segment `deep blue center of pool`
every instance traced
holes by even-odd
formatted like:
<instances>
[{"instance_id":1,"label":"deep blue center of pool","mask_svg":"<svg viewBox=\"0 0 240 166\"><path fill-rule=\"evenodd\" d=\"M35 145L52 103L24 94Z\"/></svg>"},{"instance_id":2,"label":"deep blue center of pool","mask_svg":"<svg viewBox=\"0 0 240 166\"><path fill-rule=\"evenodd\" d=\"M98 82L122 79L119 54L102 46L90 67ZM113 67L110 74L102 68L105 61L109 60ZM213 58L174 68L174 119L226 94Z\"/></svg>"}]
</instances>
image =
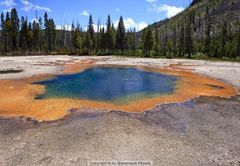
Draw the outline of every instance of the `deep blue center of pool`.
<instances>
[{"instance_id":1,"label":"deep blue center of pool","mask_svg":"<svg viewBox=\"0 0 240 166\"><path fill-rule=\"evenodd\" d=\"M132 99L135 96L145 96L158 95L169 94L173 93L175 89L175 85L178 78L174 76L167 75L154 72L145 71L135 68L108 67L95 67L86 70L82 72L76 74L66 75L61 75L49 80L38 82L35 84L40 84L46 86L46 92L37 96L36 99L55 98L63 98L84 99L100 101L106 101L113 102L117 100L122 98L131 96Z\"/></svg>"}]
</instances>

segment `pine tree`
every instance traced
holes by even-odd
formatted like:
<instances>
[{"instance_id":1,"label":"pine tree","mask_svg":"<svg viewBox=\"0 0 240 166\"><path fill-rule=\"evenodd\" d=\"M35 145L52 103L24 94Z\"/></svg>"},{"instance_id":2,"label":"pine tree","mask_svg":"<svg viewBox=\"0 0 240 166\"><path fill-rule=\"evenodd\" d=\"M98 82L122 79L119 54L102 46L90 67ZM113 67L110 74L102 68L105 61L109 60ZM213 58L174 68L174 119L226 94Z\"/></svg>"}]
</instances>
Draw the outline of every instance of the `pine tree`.
<instances>
[{"instance_id":1,"label":"pine tree","mask_svg":"<svg viewBox=\"0 0 240 166\"><path fill-rule=\"evenodd\" d=\"M136 29L134 28L135 29L130 29L127 35L126 34L128 46L130 50L131 55L135 55L136 51Z\"/></svg>"},{"instance_id":2,"label":"pine tree","mask_svg":"<svg viewBox=\"0 0 240 166\"><path fill-rule=\"evenodd\" d=\"M137 28L134 28L133 33L133 40L132 47L134 54L135 56L136 54L137 42L136 29Z\"/></svg>"},{"instance_id":3,"label":"pine tree","mask_svg":"<svg viewBox=\"0 0 240 166\"><path fill-rule=\"evenodd\" d=\"M39 48L40 44L40 30L41 32L40 26L38 21L34 20L33 23L33 47L35 51L39 51L40 47Z\"/></svg>"},{"instance_id":4,"label":"pine tree","mask_svg":"<svg viewBox=\"0 0 240 166\"><path fill-rule=\"evenodd\" d=\"M45 12L44 17L44 29L45 27L44 31L45 41L46 43L45 44L47 54L51 49L51 42L49 24L48 14Z\"/></svg>"},{"instance_id":5,"label":"pine tree","mask_svg":"<svg viewBox=\"0 0 240 166\"><path fill-rule=\"evenodd\" d=\"M115 50L116 42L116 38L117 30L115 28L113 23L112 22L111 30L112 42L113 40L112 46L112 50Z\"/></svg>"},{"instance_id":6,"label":"pine tree","mask_svg":"<svg viewBox=\"0 0 240 166\"><path fill-rule=\"evenodd\" d=\"M159 36L160 40L159 43L160 49L160 53L163 53L164 49L164 31L162 30L160 30L160 35L159 33L160 37Z\"/></svg>"},{"instance_id":7,"label":"pine tree","mask_svg":"<svg viewBox=\"0 0 240 166\"><path fill-rule=\"evenodd\" d=\"M174 24L173 31L173 53L175 57L177 53L177 36L176 27Z\"/></svg>"},{"instance_id":8,"label":"pine tree","mask_svg":"<svg viewBox=\"0 0 240 166\"><path fill-rule=\"evenodd\" d=\"M87 50L87 54L89 54L93 44L93 41L91 39L91 35L88 31L85 36L84 43L85 44L83 44L85 49Z\"/></svg>"},{"instance_id":9,"label":"pine tree","mask_svg":"<svg viewBox=\"0 0 240 166\"><path fill-rule=\"evenodd\" d=\"M167 52L169 51L168 48L168 30L167 26L165 26L164 31L164 41L163 45L164 43L163 50L164 56L167 57Z\"/></svg>"},{"instance_id":10,"label":"pine tree","mask_svg":"<svg viewBox=\"0 0 240 166\"><path fill-rule=\"evenodd\" d=\"M62 44L61 47L64 48L64 52L66 52L63 54L68 54L69 50L68 52L67 43L67 33L66 26L64 26L63 29L61 37Z\"/></svg>"},{"instance_id":11,"label":"pine tree","mask_svg":"<svg viewBox=\"0 0 240 166\"><path fill-rule=\"evenodd\" d=\"M54 47L55 47L56 35L56 27L53 19L49 19L48 16L48 15L46 12L44 15L44 23L45 31L44 29L45 34L46 46L46 52L48 53L49 51L53 51Z\"/></svg>"},{"instance_id":12,"label":"pine tree","mask_svg":"<svg viewBox=\"0 0 240 166\"><path fill-rule=\"evenodd\" d=\"M105 51L106 45L106 39L105 28L104 27L100 29L100 41L99 45L101 50L101 52Z\"/></svg>"},{"instance_id":13,"label":"pine tree","mask_svg":"<svg viewBox=\"0 0 240 166\"><path fill-rule=\"evenodd\" d=\"M1 47L1 51L3 55L5 51L5 46L6 48L5 43L5 32L6 34L5 29L5 20L4 15L5 14L1 13L1 45L0 43Z\"/></svg>"},{"instance_id":14,"label":"pine tree","mask_svg":"<svg viewBox=\"0 0 240 166\"><path fill-rule=\"evenodd\" d=\"M12 24L10 19L10 15L8 11L6 14L5 25L5 33L4 31L5 37L5 52L9 52L10 51L12 47L11 36L11 24Z\"/></svg>"},{"instance_id":15,"label":"pine tree","mask_svg":"<svg viewBox=\"0 0 240 166\"><path fill-rule=\"evenodd\" d=\"M115 46L114 41L114 33L112 27L110 15L108 15L107 25L106 36L105 35L106 39L106 47L108 50L108 54L110 54L112 50L113 50Z\"/></svg>"},{"instance_id":16,"label":"pine tree","mask_svg":"<svg viewBox=\"0 0 240 166\"><path fill-rule=\"evenodd\" d=\"M184 23L182 22L180 30L179 45L179 54L178 54L180 57L183 56L184 52L185 44L185 39L184 38L185 34L184 30L185 32L184 27Z\"/></svg>"},{"instance_id":17,"label":"pine tree","mask_svg":"<svg viewBox=\"0 0 240 166\"><path fill-rule=\"evenodd\" d=\"M97 27L96 40L95 45L96 53L98 54L100 47L100 20L98 20Z\"/></svg>"},{"instance_id":18,"label":"pine tree","mask_svg":"<svg viewBox=\"0 0 240 166\"><path fill-rule=\"evenodd\" d=\"M150 57L151 51L153 47L154 41L152 31L152 30L149 26L149 29L148 27L144 35L143 47L145 52L147 52L147 56Z\"/></svg>"},{"instance_id":19,"label":"pine tree","mask_svg":"<svg viewBox=\"0 0 240 166\"><path fill-rule=\"evenodd\" d=\"M89 18L88 30L91 40L94 41L94 32L95 34L93 25L94 24L93 21L92 16L91 14Z\"/></svg>"},{"instance_id":20,"label":"pine tree","mask_svg":"<svg viewBox=\"0 0 240 166\"><path fill-rule=\"evenodd\" d=\"M86 35L86 39L84 40L90 40L88 41L89 45L88 43L88 48L89 50L94 49L95 45L94 46L95 40L95 35L93 34L95 34L93 25L94 23L93 22L92 15L90 15L89 18L89 20L87 32L89 34Z\"/></svg>"},{"instance_id":21,"label":"pine tree","mask_svg":"<svg viewBox=\"0 0 240 166\"><path fill-rule=\"evenodd\" d=\"M28 31L27 18L26 20L23 16L21 19L21 24L20 37L20 41L19 45L21 49L22 53L23 54L24 54L27 48L27 35Z\"/></svg>"},{"instance_id":22,"label":"pine tree","mask_svg":"<svg viewBox=\"0 0 240 166\"><path fill-rule=\"evenodd\" d=\"M32 25L30 22L28 26L27 37L27 43L29 54L31 54L32 50L33 36Z\"/></svg>"},{"instance_id":23,"label":"pine tree","mask_svg":"<svg viewBox=\"0 0 240 166\"><path fill-rule=\"evenodd\" d=\"M57 38L57 48L59 49L57 49L59 53L64 54L66 54L68 52L66 46L66 38L67 40L66 35L66 28L64 27L66 27L64 24L62 27L61 25L61 29L58 33Z\"/></svg>"},{"instance_id":24,"label":"pine tree","mask_svg":"<svg viewBox=\"0 0 240 166\"><path fill-rule=\"evenodd\" d=\"M75 31L75 27L74 22L73 20L71 27L71 44L72 48L71 46L72 51L76 52L75 51L74 45Z\"/></svg>"},{"instance_id":25,"label":"pine tree","mask_svg":"<svg viewBox=\"0 0 240 166\"><path fill-rule=\"evenodd\" d=\"M53 19L51 19L49 20L50 28L50 32L51 40L51 44L50 51L54 50L56 47L56 27L55 23Z\"/></svg>"},{"instance_id":26,"label":"pine tree","mask_svg":"<svg viewBox=\"0 0 240 166\"><path fill-rule=\"evenodd\" d=\"M171 59L172 58L173 46L172 42L169 40L168 39L167 46L168 53L166 57L169 59Z\"/></svg>"},{"instance_id":27,"label":"pine tree","mask_svg":"<svg viewBox=\"0 0 240 166\"><path fill-rule=\"evenodd\" d=\"M39 28L40 32L39 30L39 48L41 52L43 51L44 43L44 38L43 25L41 16L38 20Z\"/></svg>"},{"instance_id":28,"label":"pine tree","mask_svg":"<svg viewBox=\"0 0 240 166\"><path fill-rule=\"evenodd\" d=\"M154 37L154 45L155 55L158 56L159 56L160 48L159 34L159 31L156 27Z\"/></svg>"},{"instance_id":29,"label":"pine tree","mask_svg":"<svg viewBox=\"0 0 240 166\"><path fill-rule=\"evenodd\" d=\"M73 22L72 27L72 42L74 49L75 54L80 54L82 41L81 35L81 31L79 26L78 24L76 29Z\"/></svg>"},{"instance_id":30,"label":"pine tree","mask_svg":"<svg viewBox=\"0 0 240 166\"><path fill-rule=\"evenodd\" d=\"M238 55L239 57L240 55L239 56L240 51L240 17L237 24L238 29L236 37L237 37L236 42L235 56L236 59Z\"/></svg>"},{"instance_id":31,"label":"pine tree","mask_svg":"<svg viewBox=\"0 0 240 166\"><path fill-rule=\"evenodd\" d=\"M193 32L191 24L191 15L190 15L187 22L186 29L186 39L185 37L186 41L185 48L187 55L188 53L188 58L192 58L191 57L193 53L193 49L194 45L193 44Z\"/></svg>"},{"instance_id":32,"label":"pine tree","mask_svg":"<svg viewBox=\"0 0 240 166\"><path fill-rule=\"evenodd\" d=\"M228 21L224 20L221 26L221 52L219 58L222 59L223 57L224 55L225 57L225 48L227 37L227 22Z\"/></svg>"},{"instance_id":33,"label":"pine tree","mask_svg":"<svg viewBox=\"0 0 240 166\"><path fill-rule=\"evenodd\" d=\"M212 38L211 36L211 43L210 47L211 49L209 54L214 57L218 58L221 53L221 50L218 48L221 48L221 39L220 41L218 36L217 38L214 34Z\"/></svg>"},{"instance_id":34,"label":"pine tree","mask_svg":"<svg viewBox=\"0 0 240 166\"><path fill-rule=\"evenodd\" d=\"M209 13L209 9L207 6L206 11L206 20L205 24L206 28L205 41L205 52L204 50L205 54L206 54L210 57L211 56L210 53L211 35L210 37L211 31L211 19Z\"/></svg>"},{"instance_id":35,"label":"pine tree","mask_svg":"<svg viewBox=\"0 0 240 166\"><path fill-rule=\"evenodd\" d=\"M19 23L20 23L16 9L15 8L11 10L11 17L10 21L11 21L10 29L11 33L10 32L11 37L10 35L11 41L11 47L12 45L11 51L15 51L14 52L18 50L19 45L18 41L19 41L18 37L19 31Z\"/></svg>"},{"instance_id":36,"label":"pine tree","mask_svg":"<svg viewBox=\"0 0 240 166\"><path fill-rule=\"evenodd\" d=\"M124 48L127 52L128 53L130 48L130 44L131 40L130 42L131 38L130 40L130 34L129 30L128 30L125 36L124 44Z\"/></svg>"},{"instance_id":37,"label":"pine tree","mask_svg":"<svg viewBox=\"0 0 240 166\"><path fill-rule=\"evenodd\" d=\"M120 49L123 56L124 49L125 33L125 28L124 23L122 15L119 20L118 26L117 28L116 43L116 48L119 50Z\"/></svg>"}]
</instances>

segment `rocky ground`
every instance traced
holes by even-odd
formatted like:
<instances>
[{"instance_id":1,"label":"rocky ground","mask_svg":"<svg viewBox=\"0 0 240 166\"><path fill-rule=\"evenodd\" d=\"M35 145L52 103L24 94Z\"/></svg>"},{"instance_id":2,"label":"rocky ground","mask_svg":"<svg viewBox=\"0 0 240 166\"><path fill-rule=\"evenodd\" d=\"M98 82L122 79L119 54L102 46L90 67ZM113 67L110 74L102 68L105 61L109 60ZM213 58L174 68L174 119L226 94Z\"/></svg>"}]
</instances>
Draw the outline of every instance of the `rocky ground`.
<instances>
[{"instance_id":1,"label":"rocky ground","mask_svg":"<svg viewBox=\"0 0 240 166\"><path fill-rule=\"evenodd\" d=\"M77 57L79 56L30 56L26 57L25 56L21 57L0 57L0 71L7 70L24 70L20 73L6 74L0 74L0 79L16 79L20 78L29 77L41 74L55 74L60 73L62 68L58 65L68 62L79 62L88 60L92 60L96 61L96 64L123 65L138 65L152 67L164 67L186 69L191 70L194 72L221 80L240 88L240 71L240 63L236 62L220 62L197 60L175 59L168 59L134 58L129 58L109 56L105 57L87 56Z\"/></svg>"},{"instance_id":2,"label":"rocky ground","mask_svg":"<svg viewBox=\"0 0 240 166\"><path fill-rule=\"evenodd\" d=\"M133 114L114 111L98 110L91 110L87 109L79 111L73 110L71 114L63 119L52 122L39 123L28 118L22 117L13 119L5 118L0 118L0 165L7 165L11 166L20 165L78 165L83 166L88 165L105 165L98 163L92 161L145 161L151 165L157 166L162 165L236 165L240 165L240 96L236 96L230 99L223 99L207 97L201 97L185 103L158 106L154 109L143 113ZM107 57L101 58L97 57L98 63L137 65L141 64L151 66L159 67L177 64L178 68L192 69L195 72L228 82L236 87L240 88L240 64L229 62L213 62L181 60L166 60L138 59ZM23 73L3 74L0 75L0 79L9 79L27 77L34 75L46 73L58 73L62 68L53 64L57 62L61 63L74 60L76 61L89 59L89 57L69 57L65 56L59 57L43 57L0 58L0 70L17 69L23 69Z\"/></svg>"},{"instance_id":3,"label":"rocky ground","mask_svg":"<svg viewBox=\"0 0 240 166\"><path fill-rule=\"evenodd\" d=\"M93 111L87 110L82 114L74 113L64 119L49 123L37 123L25 118L13 119L0 119L0 165L57 165L77 165L84 166L90 161L145 161L152 162L153 166L166 165L228 165L240 165L240 96L231 99L201 98L181 104L174 104L156 107L154 110L139 114L133 114L118 112Z\"/></svg>"}]
</instances>

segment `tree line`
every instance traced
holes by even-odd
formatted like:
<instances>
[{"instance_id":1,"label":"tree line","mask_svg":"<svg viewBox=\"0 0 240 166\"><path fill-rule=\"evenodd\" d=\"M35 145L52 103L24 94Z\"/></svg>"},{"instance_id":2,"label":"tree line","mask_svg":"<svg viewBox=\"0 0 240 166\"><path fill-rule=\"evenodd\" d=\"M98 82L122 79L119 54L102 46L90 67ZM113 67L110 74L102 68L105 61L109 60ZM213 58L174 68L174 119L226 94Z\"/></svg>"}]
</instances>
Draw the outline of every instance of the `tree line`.
<instances>
[{"instance_id":1,"label":"tree line","mask_svg":"<svg viewBox=\"0 0 240 166\"><path fill-rule=\"evenodd\" d=\"M34 53L48 53L56 49L56 26L53 19L49 19L46 12L44 16L44 20L41 18L32 22L29 22L27 17L21 17L21 21L19 18L16 9L12 9L12 10L4 15L4 13L1 14L1 22L0 49L1 55L22 55Z\"/></svg>"},{"instance_id":2,"label":"tree line","mask_svg":"<svg viewBox=\"0 0 240 166\"><path fill-rule=\"evenodd\" d=\"M117 54L121 52L121 54L127 54L132 51L135 52L137 43L137 34L135 29L130 30L126 30L124 24L123 17L120 17L119 24L116 30L112 22L110 15L108 16L106 26L103 26L98 23L97 31L95 33L94 27L94 23L91 15L90 14L87 30L83 30L79 23L72 23L71 31L65 29L65 25L61 30L56 30L56 25L53 19L48 17L48 13L45 13L43 19L41 17L36 19L30 22L27 17L22 16L20 20L16 9L13 9L9 12L1 14L1 20L0 25L1 29L0 38L0 55L21 55L52 54L69 54L78 55L93 54L104 55Z\"/></svg>"},{"instance_id":3,"label":"tree line","mask_svg":"<svg viewBox=\"0 0 240 166\"><path fill-rule=\"evenodd\" d=\"M232 58L236 58L240 52L240 21L236 22L237 30L235 33L228 29L228 20L226 19L222 22L218 32L214 31L212 24L211 17L208 17L210 11L206 7L204 25L205 29L201 37L196 36L196 13L189 11L186 15L182 16L181 21L176 22L171 20L163 26L150 26L137 33L135 28L131 29L125 29L124 20L121 15L117 27L115 27L109 14L107 20L106 25L101 25L99 21L95 32L92 15L89 16L89 20L87 28L83 29L79 23L72 22L71 31L65 29L64 25L61 30L56 30L56 25L53 19L48 17L46 12L43 18L37 18L30 22L26 16L19 19L16 9L13 9L5 14L1 14L0 55L19 55L56 54L85 55L123 55L149 57L165 57L169 58L176 57L186 57L191 58L199 54L217 58L222 58L225 56Z\"/></svg>"},{"instance_id":4,"label":"tree line","mask_svg":"<svg viewBox=\"0 0 240 166\"><path fill-rule=\"evenodd\" d=\"M88 26L86 31L83 31L79 24L76 25L72 24L71 33L73 50L72 54L90 54L105 55L122 54L120 55L129 54L134 55L136 52L138 39L136 29L132 29L128 30L125 29L124 21L122 16L120 17L119 22L117 28L115 28L110 16L109 14L108 16L106 26L101 26L99 22L98 22L97 26L97 30L95 33L94 29L94 25L92 17L90 14L89 19Z\"/></svg>"}]
</instances>

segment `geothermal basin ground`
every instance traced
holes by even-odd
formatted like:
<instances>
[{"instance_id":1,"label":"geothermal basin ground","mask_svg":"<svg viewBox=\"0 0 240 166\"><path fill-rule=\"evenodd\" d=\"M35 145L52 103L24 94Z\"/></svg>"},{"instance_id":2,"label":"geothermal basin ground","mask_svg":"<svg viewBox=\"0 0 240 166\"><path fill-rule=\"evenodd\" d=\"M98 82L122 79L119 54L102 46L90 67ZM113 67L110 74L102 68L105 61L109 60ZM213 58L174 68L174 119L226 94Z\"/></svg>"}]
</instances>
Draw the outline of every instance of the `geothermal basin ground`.
<instances>
[{"instance_id":1,"label":"geothermal basin ground","mask_svg":"<svg viewBox=\"0 0 240 166\"><path fill-rule=\"evenodd\" d=\"M104 161L133 163L144 161L149 165L240 165L240 98L239 94L240 84L240 63L187 60L148 59L116 57L112 56L108 57L41 56L27 57L0 57L0 64L0 118L0 165L93 165ZM35 102L34 95L43 93L45 88L30 83L51 79L56 75L77 73L94 66L120 66L141 68L145 70L164 71L169 74L178 75L184 72L183 81L179 86L189 86L175 95L164 98L143 99L139 102L133 102L125 106L117 106L100 102L100 103L78 100L51 100L39 102ZM47 110L45 105L49 106ZM193 84L185 84L190 82Z\"/></svg>"}]
</instances>

